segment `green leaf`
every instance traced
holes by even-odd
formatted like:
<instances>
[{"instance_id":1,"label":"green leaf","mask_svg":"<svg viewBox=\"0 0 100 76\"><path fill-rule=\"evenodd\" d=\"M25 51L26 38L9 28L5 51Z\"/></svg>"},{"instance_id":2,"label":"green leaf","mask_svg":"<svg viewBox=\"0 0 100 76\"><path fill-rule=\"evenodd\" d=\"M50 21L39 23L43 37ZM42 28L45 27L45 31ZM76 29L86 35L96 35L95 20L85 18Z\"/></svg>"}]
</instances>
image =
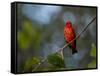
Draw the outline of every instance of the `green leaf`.
<instances>
[{"instance_id":1,"label":"green leaf","mask_svg":"<svg viewBox=\"0 0 100 76\"><path fill-rule=\"evenodd\" d=\"M23 32L24 32L30 37L31 37L36 33L36 29L34 28L33 27L32 22L30 20L26 19L24 19L22 23L22 28Z\"/></svg>"},{"instance_id":2,"label":"green leaf","mask_svg":"<svg viewBox=\"0 0 100 76\"><path fill-rule=\"evenodd\" d=\"M91 55L92 56L96 57L96 48L95 44L92 43Z\"/></svg>"},{"instance_id":3,"label":"green leaf","mask_svg":"<svg viewBox=\"0 0 100 76\"><path fill-rule=\"evenodd\" d=\"M27 59L24 65L24 71L25 71L29 70L33 68L33 65L37 64L41 61L38 59L40 58L34 57Z\"/></svg>"},{"instance_id":4,"label":"green leaf","mask_svg":"<svg viewBox=\"0 0 100 76\"><path fill-rule=\"evenodd\" d=\"M52 65L57 68L63 68L64 66L64 62L60 55L61 54L54 53L56 54L49 55L47 58L48 63Z\"/></svg>"},{"instance_id":5,"label":"green leaf","mask_svg":"<svg viewBox=\"0 0 100 76\"><path fill-rule=\"evenodd\" d=\"M92 62L88 64L88 68L96 68L96 60L93 60Z\"/></svg>"},{"instance_id":6,"label":"green leaf","mask_svg":"<svg viewBox=\"0 0 100 76\"><path fill-rule=\"evenodd\" d=\"M23 28L23 32L25 32L29 38L30 39L30 43L33 44L33 48L36 49L38 49L40 45L41 39L41 32L39 28L39 27L34 26L30 20L26 19L24 19L22 25L23 23L23 27L21 28Z\"/></svg>"},{"instance_id":7,"label":"green leaf","mask_svg":"<svg viewBox=\"0 0 100 76\"><path fill-rule=\"evenodd\" d=\"M39 48L41 41L41 33L40 28L37 27L33 25L31 21L29 19L25 18L24 20L23 18L22 24L22 28L20 32L19 33L19 29L17 34L18 36L17 35L18 39L18 44L20 48L25 49L26 49L30 46L34 48L34 50L39 49Z\"/></svg>"},{"instance_id":8,"label":"green leaf","mask_svg":"<svg viewBox=\"0 0 100 76\"><path fill-rule=\"evenodd\" d=\"M95 60L93 60L88 64L88 68L96 68L96 48L95 44L92 43L91 51L90 55L95 58L93 59Z\"/></svg>"},{"instance_id":9,"label":"green leaf","mask_svg":"<svg viewBox=\"0 0 100 76\"><path fill-rule=\"evenodd\" d=\"M18 44L20 48L25 48L23 49L28 48L30 41L29 37L24 33L23 32L19 32L17 33L18 39L17 37L18 41Z\"/></svg>"}]
</instances>

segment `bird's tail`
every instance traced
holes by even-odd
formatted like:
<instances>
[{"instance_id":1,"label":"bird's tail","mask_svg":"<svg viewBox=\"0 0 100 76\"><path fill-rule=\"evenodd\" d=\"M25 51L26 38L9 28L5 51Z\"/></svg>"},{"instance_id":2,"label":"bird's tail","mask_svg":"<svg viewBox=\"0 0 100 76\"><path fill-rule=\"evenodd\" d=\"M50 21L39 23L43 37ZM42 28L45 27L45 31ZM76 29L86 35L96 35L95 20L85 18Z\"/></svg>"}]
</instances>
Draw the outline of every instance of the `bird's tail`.
<instances>
[{"instance_id":1,"label":"bird's tail","mask_svg":"<svg viewBox=\"0 0 100 76\"><path fill-rule=\"evenodd\" d=\"M77 52L77 50L76 49L72 49L72 54L78 53Z\"/></svg>"}]
</instances>

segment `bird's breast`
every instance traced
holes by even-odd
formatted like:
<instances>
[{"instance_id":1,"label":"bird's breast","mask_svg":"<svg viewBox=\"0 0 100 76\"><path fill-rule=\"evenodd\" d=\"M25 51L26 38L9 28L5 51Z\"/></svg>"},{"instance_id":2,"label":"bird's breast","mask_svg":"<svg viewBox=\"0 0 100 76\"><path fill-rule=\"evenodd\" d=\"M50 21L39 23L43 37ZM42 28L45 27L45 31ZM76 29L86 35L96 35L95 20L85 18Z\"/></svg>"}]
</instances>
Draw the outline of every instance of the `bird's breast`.
<instances>
[{"instance_id":1,"label":"bird's breast","mask_svg":"<svg viewBox=\"0 0 100 76\"><path fill-rule=\"evenodd\" d=\"M65 28L64 31L64 35L67 42L68 42L74 39L75 37L73 30L70 28Z\"/></svg>"}]
</instances>

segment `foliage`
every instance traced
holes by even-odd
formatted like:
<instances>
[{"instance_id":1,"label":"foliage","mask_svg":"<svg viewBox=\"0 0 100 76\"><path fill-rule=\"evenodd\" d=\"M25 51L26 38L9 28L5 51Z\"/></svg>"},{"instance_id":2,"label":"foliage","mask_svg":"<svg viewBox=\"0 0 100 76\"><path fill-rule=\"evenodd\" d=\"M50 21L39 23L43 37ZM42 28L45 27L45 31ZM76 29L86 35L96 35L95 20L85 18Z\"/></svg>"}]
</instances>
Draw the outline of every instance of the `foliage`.
<instances>
[{"instance_id":1,"label":"foliage","mask_svg":"<svg viewBox=\"0 0 100 76\"><path fill-rule=\"evenodd\" d=\"M96 48L95 44L92 43L91 53L91 57L92 56L96 57Z\"/></svg>"},{"instance_id":2,"label":"foliage","mask_svg":"<svg viewBox=\"0 0 100 76\"><path fill-rule=\"evenodd\" d=\"M18 32L18 43L21 48L28 48L30 41L29 37L26 35L24 35L26 34L22 32Z\"/></svg>"},{"instance_id":3,"label":"foliage","mask_svg":"<svg viewBox=\"0 0 100 76\"><path fill-rule=\"evenodd\" d=\"M41 40L40 39L41 39L41 32L40 32L40 29L34 26L30 20L26 19L23 20L23 22L22 22L22 30L21 31L19 30L17 34L18 35L18 44L20 48L25 49L28 48L30 45L35 48L34 49L37 49L39 47L40 43ZM33 46L32 46L33 45Z\"/></svg>"},{"instance_id":4,"label":"foliage","mask_svg":"<svg viewBox=\"0 0 100 76\"><path fill-rule=\"evenodd\" d=\"M49 63L55 67L58 68L64 68L64 62L60 55L61 54L56 53L54 54L52 54L47 57L47 59L48 63Z\"/></svg>"},{"instance_id":5,"label":"foliage","mask_svg":"<svg viewBox=\"0 0 100 76\"><path fill-rule=\"evenodd\" d=\"M96 68L96 48L95 44L92 44L91 53L90 54L93 58L94 56L94 60L93 60L88 64L88 68Z\"/></svg>"},{"instance_id":6,"label":"foliage","mask_svg":"<svg viewBox=\"0 0 100 76\"><path fill-rule=\"evenodd\" d=\"M24 66L24 71L32 70L34 67L34 65L39 63L40 61L38 57L31 57L33 58L28 58L25 63Z\"/></svg>"}]
</instances>

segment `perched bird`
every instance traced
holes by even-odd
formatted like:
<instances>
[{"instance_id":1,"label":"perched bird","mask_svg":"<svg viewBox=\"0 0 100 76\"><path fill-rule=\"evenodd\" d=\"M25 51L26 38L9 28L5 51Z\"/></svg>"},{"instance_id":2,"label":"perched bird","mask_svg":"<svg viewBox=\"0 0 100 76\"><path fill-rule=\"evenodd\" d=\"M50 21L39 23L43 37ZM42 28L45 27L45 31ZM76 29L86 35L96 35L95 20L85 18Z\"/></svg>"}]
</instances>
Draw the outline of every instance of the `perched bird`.
<instances>
[{"instance_id":1,"label":"perched bird","mask_svg":"<svg viewBox=\"0 0 100 76\"><path fill-rule=\"evenodd\" d=\"M64 37L67 43L69 43L71 40L72 42L70 43L72 44L69 44L69 48L73 49L72 50L72 54L73 54L77 53L76 44L76 40L72 41L74 39L76 36L74 29L72 26L72 23L69 21L67 21L65 26L64 29Z\"/></svg>"}]
</instances>

